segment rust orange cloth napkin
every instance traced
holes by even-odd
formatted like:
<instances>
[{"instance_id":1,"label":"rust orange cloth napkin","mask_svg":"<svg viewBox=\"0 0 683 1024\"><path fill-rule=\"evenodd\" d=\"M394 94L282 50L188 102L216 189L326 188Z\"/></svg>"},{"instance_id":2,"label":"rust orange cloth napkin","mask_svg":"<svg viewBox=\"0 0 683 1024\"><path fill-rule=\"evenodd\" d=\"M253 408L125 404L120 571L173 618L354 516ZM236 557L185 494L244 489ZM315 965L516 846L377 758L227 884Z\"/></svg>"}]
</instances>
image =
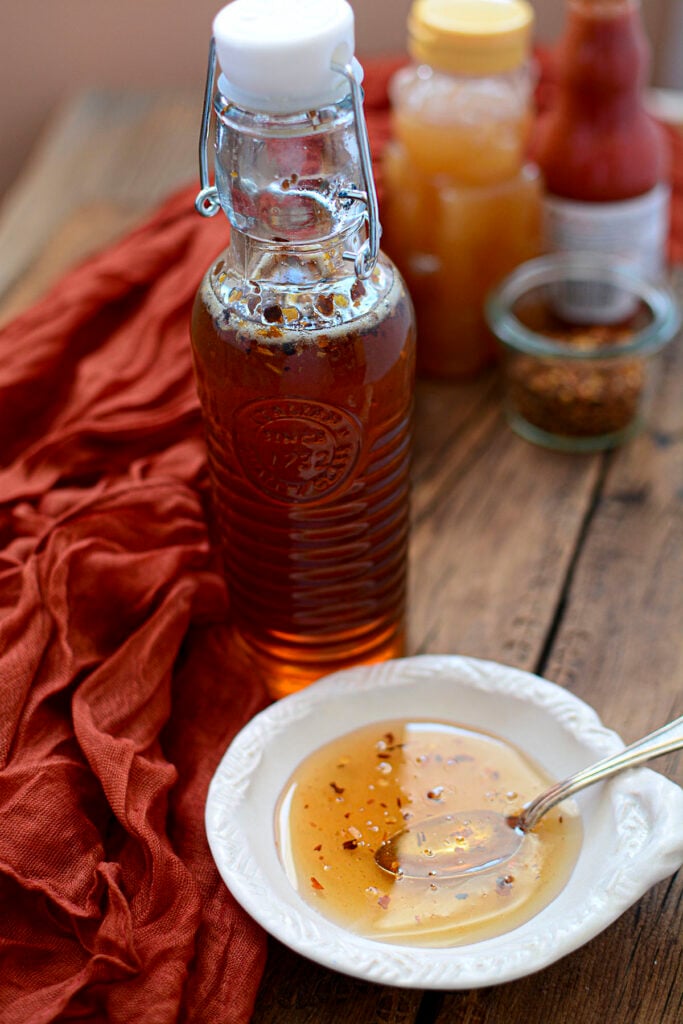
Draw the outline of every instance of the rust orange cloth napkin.
<instances>
[{"instance_id":1,"label":"rust orange cloth napkin","mask_svg":"<svg viewBox=\"0 0 683 1024\"><path fill-rule=\"evenodd\" d=\"M243 1024L250 1019L265 957L264 934L237 906L217 875L206 841L202 816L208 783L230 738L267 700L255 680L238 675L225 656L229 601L208 537L205 454L190 359L188 322L192 298L204 270L228 239L224 217L208 222L194 214L194 187L170 199L149 222L63 278L47 296L0 333L0 1024L40 1024L51 1021ZM388 137L386 83L399 61L383 61L366 67L366 105L375 157ZM683 155L678 140L675 255L683 257L680 196Z\"/></svg>"},{"instance_id":2,"label":"rust orange cloth napkin","mask_svg":"<svg viewBox=\"0 0 683 1024\"><path fill-rule=\"evenodd\" d=\"M0 526L3 550L0 559L0 1020L5 1024L73 1019L112 1022L247 1021L265 957L262 933L234 903L214 870L203 829L203 806L210 777L231 736L265 701L252 681L233 677L223 655L227 615L226 591L210 551L205 516L205 457L188 348L188 316L198 278L226 239L226 223L200 221L188 191L167 203L149 223L64 278L46 298L2 331L0 342Z\"/></svg>"},{"instance_id":3,"label":"rust orange cloth napkin","mask_svg":"<svg viewBox=\"0 0 683 1024\"><path fill-rule=\"evenodd\" d=\"M46 297L0 332L0 1024L73 1020L170 1024L180 1021L242 1024L250 1018L265 959L264 934L234 902L216 872L204 834L203 814L208 783L231 737L267 700L255 680L238 675L225 656L228 609L226 590L208 541L205 454L190 357L188 326L193 297L204 270L228 240L226 218L205 221L193 211L194 186L173 197L146 224L64 277ZM379 62L366 78L368 119L376 153L388 136L386 82L398 61Z\"/></svg>"}]
</instances>

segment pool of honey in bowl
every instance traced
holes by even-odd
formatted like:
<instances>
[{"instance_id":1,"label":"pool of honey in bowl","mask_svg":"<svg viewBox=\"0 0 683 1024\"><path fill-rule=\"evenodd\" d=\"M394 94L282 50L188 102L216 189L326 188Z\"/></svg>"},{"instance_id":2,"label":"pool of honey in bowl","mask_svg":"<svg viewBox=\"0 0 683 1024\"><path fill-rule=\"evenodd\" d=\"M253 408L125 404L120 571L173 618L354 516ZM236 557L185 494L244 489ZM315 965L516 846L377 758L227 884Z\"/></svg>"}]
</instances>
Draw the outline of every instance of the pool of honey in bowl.
<instances>
[{"instance_id":1,"label":"pool of honey in bowl","mask_svg":"<svg viewBox=\"0 0 683 1024\"><path fill-rule=\"evenodd\" d=\"M569 878L581 847L582 829L576 805L567 802L550 811L531 833L526 834L519 849L507 863L456 879L396 877L378 867L373 854L386 838L412 824L445 814L480 809L511 815L553 781L528 756L501 738L447 722L395 720L369 725L329 742L305 759L286 783L277 807L275 827L280 857L290 881L306 902L338 925L372 939L401 944L443 947L475 942L507 932L529 920L558 895Z\"/></svg>"}]
</instances>

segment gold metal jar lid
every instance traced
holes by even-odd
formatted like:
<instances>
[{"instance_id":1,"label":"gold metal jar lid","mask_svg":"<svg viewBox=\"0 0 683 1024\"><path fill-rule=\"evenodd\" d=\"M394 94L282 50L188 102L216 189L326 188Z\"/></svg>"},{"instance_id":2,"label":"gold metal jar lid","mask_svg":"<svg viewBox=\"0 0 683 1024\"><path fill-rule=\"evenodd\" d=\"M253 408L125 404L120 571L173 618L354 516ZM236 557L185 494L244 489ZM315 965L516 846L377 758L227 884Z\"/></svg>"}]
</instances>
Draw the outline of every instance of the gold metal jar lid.
<instances>
[{"instance_id":1,"label":"gold metal jar lid","mask_svg":"<svg viewBox=\"0 0 683 1024\"><path fill-rule=\"evenodd\" d=\"M415 0L408 17L408 49L414 60L446 72L478 75L504 73L520 66L528 57L535 12L527 0Z\"/></svg>"}]
</instances>

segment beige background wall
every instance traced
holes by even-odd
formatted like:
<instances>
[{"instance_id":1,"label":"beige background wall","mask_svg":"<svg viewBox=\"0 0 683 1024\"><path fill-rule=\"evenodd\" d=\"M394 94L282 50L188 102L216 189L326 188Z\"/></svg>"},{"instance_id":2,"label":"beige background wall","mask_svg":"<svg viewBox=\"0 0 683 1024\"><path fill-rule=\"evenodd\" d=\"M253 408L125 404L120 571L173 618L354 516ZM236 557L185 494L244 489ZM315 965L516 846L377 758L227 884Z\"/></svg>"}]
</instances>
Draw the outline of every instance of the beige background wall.
<instances>
[{"instance_id":1,"label":"beige background wall","mask_svg":"<svg viewBox=\"0 0 683 1024\"><path fill-rule=\"evenodd\" d=\"M93 86L163 87L180 86L197 92L199 110L212 17L221 4L221 0L0 0L0 36L3 54L0 69L0 195L18 172L38 132L48 123L52 111L74 91ZM643 0L643 9L660 69L660 84L683 86L683 0ZM359 55L403 50L405 17L411 0L350 0L356 12L358 49ZM539 39L554 39L561 23L563 0L535 0ZM668 8L673 23L664 30L662 9Z\"/></svg>"}]
</instances>

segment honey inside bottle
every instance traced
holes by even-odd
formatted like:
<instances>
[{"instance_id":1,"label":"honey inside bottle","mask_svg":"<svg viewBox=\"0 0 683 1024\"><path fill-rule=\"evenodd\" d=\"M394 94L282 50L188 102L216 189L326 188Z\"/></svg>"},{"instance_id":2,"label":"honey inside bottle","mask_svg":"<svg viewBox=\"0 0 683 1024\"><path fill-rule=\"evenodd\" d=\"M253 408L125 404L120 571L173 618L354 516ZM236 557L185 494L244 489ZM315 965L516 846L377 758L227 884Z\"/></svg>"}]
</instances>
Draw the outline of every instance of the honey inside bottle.
<instances>
[{"instance_id":1,"label":"honey inside bottle","mask_svg":"<svg viewBox=\"0 0 683 1024\"><path fill-rule=\"evenodd\" d=\"M192 331L196 377L204 414L216 520L230 592L236 641L276 697L291 692L331 671L354 663L381 660L403 654L412 380L414 365L411 307L399 276L381 259L369 281L339 280L333 297L302 292L263 309L261 296L254 290L226 305L216 296L225 290L220 262L206 278L196 300ZM236 310L254 299L252 314Z\"/></svg>"}]
</instances>

